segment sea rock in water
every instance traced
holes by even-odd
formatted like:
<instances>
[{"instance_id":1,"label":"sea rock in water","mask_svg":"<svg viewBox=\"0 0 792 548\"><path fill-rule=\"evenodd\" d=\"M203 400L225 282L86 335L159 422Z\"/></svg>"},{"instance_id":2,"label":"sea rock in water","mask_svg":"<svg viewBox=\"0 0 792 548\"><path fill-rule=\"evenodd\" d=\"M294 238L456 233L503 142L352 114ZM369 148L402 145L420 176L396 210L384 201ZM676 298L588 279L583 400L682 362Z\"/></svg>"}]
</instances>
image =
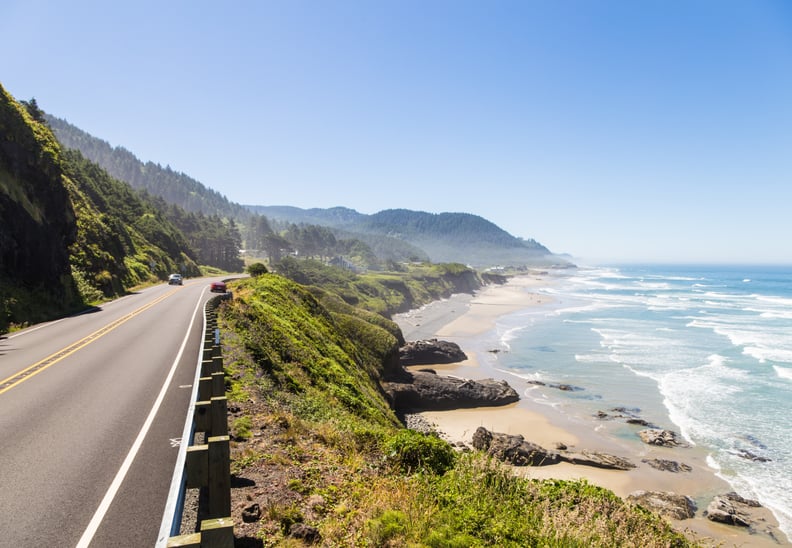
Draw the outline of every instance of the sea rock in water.
<instances>
[{"instance_id":1,"label":"sea rock in water","mask_svg":"<svg viewBox=\"0 0 792 548\"><path fill-rule=\"evenodd\" d=\"M522 435L512 435L491 432L483 427L478 427L473 436L472 444L475 449L483 451L497 459L516 466L542 466L555 464L559 463L559 454L545 449L538 445L525 441Z\"/></svg>"},{"instance_id":2,"label":"sea rock in water","mask_svg":"<svg viewBox=\"0 0 792 548\"><path fill-rule=\"evenodd\" d=\"M641 461L656 469L675 473L682 472L688 472L692 471L692 467L686 464L671 460L663 459L644 459Z\"/></svg>"},{"instance_id":3,"label":"sea rock in water","mask_svg":"<svg viewBox=\"0 0 792 548\"><path fill-rule=\"evenodd\" d=\"M427 372L405 372L399 380L404 382L383 382L383 388L390 398L395 409L399 411L444 410L473 407L505 405L519 400L519 395L506 381L489 379L473 380L456 377L438 375Z\"/></svg>"},{"instance_id":4,"label":"sea rock in water","mask_svg":"<svg viewBox=\"0 0 792 548\"><path fill-rule=\"evenodd\" d=\"M679 441L675 432L669 430L653 429L646 429L638 432L638 434L643 442L652 445L669 447L688 446L683 442Z\"/></svg>"},{"instance_id":5,"label":"sea rock in water","mask_svg":"<svg viewBox=\"0 0 792 548\"><path fill-rule=\"evenodd\" d=\"M738 451L737 455L744 459L756 462L770 462L772 459L762 456L756 454L750 451L743 449Z\"/></svg>"},{"instance_id":6,"label":"sea rock in water","mask_svg":"<svg viewBox=\"0 0 792 548\"><path fill-rule=\"evenodd\" d=\"M697 508L695 502L690 497L671 492L651 491L641 491L634 492L627 496L627 501L640 505L670 519L682 520L694 517Z\"/></svg>"},{"instance_id":7,"label":"sea rock in water","mask_svg":"<svg viewBox=\"0 0 792 548\"><path fill-rule=\"evenodd\" d=\"M576 465L590 466L599 468L617 470L629 470L637 466L625 458L600 452L584 450L578 453L563 453L559 456L561 460Z\"/></svg>"},{"instance_id":8,"label":"sea rock in water","mask_svg":"<svg viewBox=\"0 0 792 548\"><path fill-rule=\"evenodd\" d=\"M400 361L402 365L422 365L455 363L467 359L466 355L456 343L434 339L416 341L408 343L399 349Z\"/></svg>"},{"instance_id":9,"label":"sea rock in water","mask_svg":"<svg viewBox=\"0 0 792 548\"><path fill-rule=\"evenodd\" d=\"M751 527L754 523L751 510L762 506L758 501L743 498L733 491L724 495L717 495L708 506L705 515L709 520L721 523L746 527Z\"/></svg>"}]
</instances>

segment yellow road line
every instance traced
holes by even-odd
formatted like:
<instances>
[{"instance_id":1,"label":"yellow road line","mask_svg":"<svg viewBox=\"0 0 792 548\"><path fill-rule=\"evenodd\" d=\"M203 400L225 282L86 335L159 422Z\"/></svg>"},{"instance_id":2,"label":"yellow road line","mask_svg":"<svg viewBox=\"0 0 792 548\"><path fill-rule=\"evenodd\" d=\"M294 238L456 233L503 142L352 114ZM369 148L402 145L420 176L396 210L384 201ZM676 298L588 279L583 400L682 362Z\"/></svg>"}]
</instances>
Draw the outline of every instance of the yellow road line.
<instances>
[{"instance_id":1,"label":"yellow road line","mask_svg":"<svg viewBox=\"0 0 792 548\"><path fill-rule=\"evenodd\" d=\"M129 320L173 295L179 289L175 289L118 319L110 323L98 330L16 373L0 381L0 394L2 394L71 355L110 332Z\"/></svg>"}]
</instances>

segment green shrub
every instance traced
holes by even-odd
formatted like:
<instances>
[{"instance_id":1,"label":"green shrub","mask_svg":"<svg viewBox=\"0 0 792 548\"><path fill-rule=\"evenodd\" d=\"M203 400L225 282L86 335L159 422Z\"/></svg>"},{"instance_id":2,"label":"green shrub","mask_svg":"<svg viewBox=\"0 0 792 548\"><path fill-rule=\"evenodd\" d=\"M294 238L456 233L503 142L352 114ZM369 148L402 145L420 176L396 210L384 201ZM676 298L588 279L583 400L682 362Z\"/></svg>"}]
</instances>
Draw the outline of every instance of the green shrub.
<instances>
[{"instance_id":1,"label":"green shrub","mask_svg":"<svg viewBox=\"0 0 792 548\"><path fill-rule=\"evenodd\" d=\"M269 272L267 268L263 263L257 262L249 265L246 269L249 275L255 277L263 275Z\"/></svg>"},{"instance_id":2,"label":"green shrub","mask_svg":"<svg viewBox=\"0 0 792 548\"><path fill-rule=\"evenodd\" d=\"M441 475L454 466L455 460L455 453L450 445L436 436L424 434L411 430L403 430L394 435L386 444L386 454L390 462L405 473L426 472Z\"/></svg>"},{"instance_id":3,"label":"green shrub","mask_svg":"<svg viewBox=\"0 0 792 548\"><path fill-rule=\"evenodd\" d=\"M249 416L242 416L235 420L232 425L232 429L233 437L242 440L248 440L252 435L251 429L253 425L252 420Z\"/></svg>"},{"instance_id":4,"label":"green shrub","mask_svg":"<svg viewBox=\"0 0 792 548\"><path fill-rule=\"evenodd\" d=\"M377 518L368 521L367 526L371 543L376 546L381 546L394 539L405 534L408 526L408 519L406 513L396 510L386 510Z\"/></svg>"}]
</instances>

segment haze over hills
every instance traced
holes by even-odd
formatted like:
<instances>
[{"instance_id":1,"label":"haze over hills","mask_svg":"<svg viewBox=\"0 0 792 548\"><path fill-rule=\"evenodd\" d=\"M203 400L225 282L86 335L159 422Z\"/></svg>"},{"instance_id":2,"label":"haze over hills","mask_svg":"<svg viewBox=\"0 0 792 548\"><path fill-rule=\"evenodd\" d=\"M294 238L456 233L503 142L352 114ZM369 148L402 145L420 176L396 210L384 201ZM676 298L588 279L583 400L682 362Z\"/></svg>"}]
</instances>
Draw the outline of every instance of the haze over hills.
<instances>
[{"instance_id":1,"label":"haze over hills","mask_svg":"<svg viewBox=\"0 0 792 548\"><path fill-rule=\"evenodd\" d=\"M113 147L108 143L57 117L46 115L46 119L58 139L65 147L77 149L87 158L97 163L115 177L183 209L208 215L216 215L239 223L244 247L255 248L262 239L261 228L270 219L279 223L285 233L289 224L328 227L336 239L362 241L381 261L430 260L436 262L457 262L479 267L488 267L497 265L566 266L570 264L566 258L555 255L540 243L515 237L484 218L468 213L429 213L404 209L386 210L369 216L345 207L304 209L288 206L241 205L230 201L224 196L185 174L151 162L144 163L123 147ZM266 217L262 223L254 214Z\"/></svg>"},{"instance_id":2,"label":"haze over hills","mask_svg":"<svg viewBox=\"0 0 792 548\"><path fill-rule=\"evenodd\" d=\"M394 238L422 250L435 262L458 262L480 267L500 265L570 266L568 260L555 254L534 240L524 240L513 236L482 217L468 213L441 213L437 214L403 209L390 209L367 215L345 207L302 209L290 206L249 206L250 209L275 221L294 223L308 223L329 227L362 237L378 239L385 238Z\"/></svg>"}]
</instances>

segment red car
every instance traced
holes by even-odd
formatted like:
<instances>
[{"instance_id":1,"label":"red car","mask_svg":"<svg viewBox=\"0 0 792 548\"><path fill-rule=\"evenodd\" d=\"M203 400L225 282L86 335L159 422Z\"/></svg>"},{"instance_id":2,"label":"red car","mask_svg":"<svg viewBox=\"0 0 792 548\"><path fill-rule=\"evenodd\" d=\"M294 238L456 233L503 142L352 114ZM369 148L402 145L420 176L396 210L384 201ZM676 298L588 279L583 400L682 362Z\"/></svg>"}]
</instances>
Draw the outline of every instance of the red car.
<instances>
[{"instance_id":1,"label":"red car","mask_svg":"<svg viewBox=\"0 0 792 548\"><path fill-rule=\"evenodd\" d=\"M210 286L210 291L213 292L225 293L227 290L226 284L223 282L212 282Z\"/></svg>"}]
</instances>

